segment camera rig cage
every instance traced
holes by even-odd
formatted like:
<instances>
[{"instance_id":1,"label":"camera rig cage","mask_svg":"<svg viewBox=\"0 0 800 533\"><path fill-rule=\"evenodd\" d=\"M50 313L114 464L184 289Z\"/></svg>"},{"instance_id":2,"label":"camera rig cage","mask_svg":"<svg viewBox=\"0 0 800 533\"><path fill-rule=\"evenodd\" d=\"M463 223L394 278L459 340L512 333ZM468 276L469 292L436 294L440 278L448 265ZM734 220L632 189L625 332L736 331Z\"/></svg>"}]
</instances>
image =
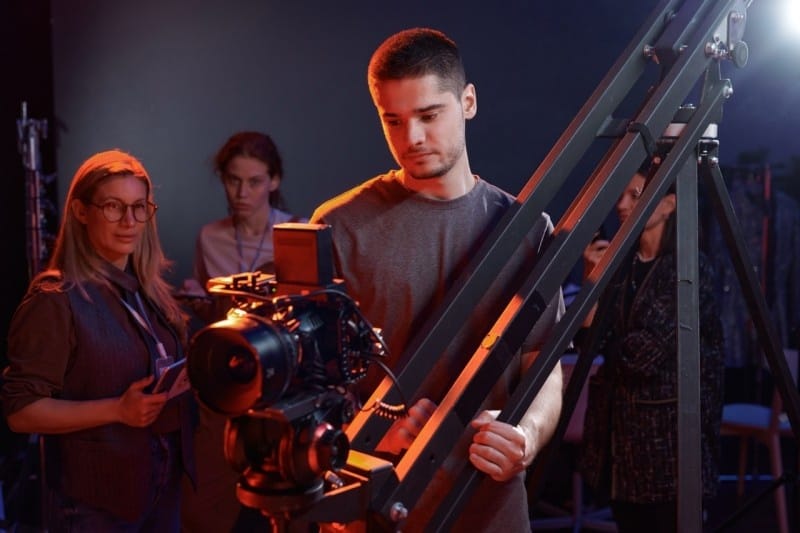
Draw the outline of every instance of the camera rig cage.
<instances>
[{"instance_id":1,"label":"camera rig cage","mask_svg":"<svg viewBox=\"0 0 800 533\"><path fill-rule=\"evenodd\" d=\"M275 255L281 263L276 276L250 271L208 280L207 289L229 307L226 318L207 325L192 336L188 352L188 376L200 400L212 410L229 416L225 429L224 454L233 469L241 474L236 490L238 498L245 505L263 510L276 525L299 509L306 509L322 497L325 479L345 465L350 447L342 428L352 420L360 406L349 387L363 378L372 362L380 362L386 351L379 329L373 328L344 289L344 281L332 278L333 268L330 256L330 226L316 224L285 223L274 226ZM379 405L384 414L391 406Z\"/></svg>"},{"instance_id":2,"label":"camera rig cage","mask_svg":"<svg viewBox=\"0 0 800 533\"><path fill-rule=\"evenodd\" d=\"M418 437L395 465L372 454L390 422L372 412L359 412L345 430L351 449L336 486L290 518L323 522L354 522L367 528L447 531L459 515L482 475L465 460L452 485L441 491L435 506L420 510L416 505L433 472L449 455L464 453L455 446L511 356L518 350L530 326L540 317L549 296L558 290L569 272L563 266L575 264L643 159L654 154L660 141L672 145L634 211L621 226L604 255L522 379L498 419L516 425L576 333L582 321L637 238L651 212L672 183L676 183L677 207L678 394L678 526L680 531L702 531L702 493L700 475L700 417L698 279L698 176L702 176L777 388L782 397L796 439L800 421L800 398L791 378L774 325L767 318L767 305L752 267L748 266L745 246L718 163L715 125L722 119L722 103L733 94L731 81L721 77L721 62L730 61L740 68L746 65L748 50L742 38L751 0L662 0L517 195L517 200L482 246L435 315L426 323L403 354L405 365L394 382L386 377L369 400L398 400L398 389L413 397L437 358L429 356L445 352L448 341L462 331L471 311L495 279L497 258L510 257L596 138L610 138L614 141L556 225L552 241L490 329ZM535 497L589 372L592 354L581 354L566 390L561 417L553 441L536 459L528 474L534 478L528 485ZM632 119L615 117L614 112L653 62L661 69L659 81L651 86ZM701 79L700 103L695 107L684 103Z\"/></svg>"}]
</instances>

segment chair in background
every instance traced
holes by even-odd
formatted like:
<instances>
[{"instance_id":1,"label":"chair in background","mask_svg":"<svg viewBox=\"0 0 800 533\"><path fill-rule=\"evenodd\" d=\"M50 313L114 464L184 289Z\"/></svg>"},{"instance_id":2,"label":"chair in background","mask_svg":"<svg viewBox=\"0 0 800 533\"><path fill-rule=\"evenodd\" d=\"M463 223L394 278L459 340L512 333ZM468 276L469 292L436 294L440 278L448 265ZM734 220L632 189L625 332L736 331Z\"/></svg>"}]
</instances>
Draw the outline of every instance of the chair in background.
<instances>
[{"instance_id":1,"label":"chair in background","mask_svg":"<svg viewBox=\"0 0 800 533\"><path fill-rule=\"evenodd\" d=\"M791 437L792 431L783 408L782 399L776 388L770 406L752 403L737 403L727 404L723 407L721 435L738 437L739 445L737 496L741 499L744 494L749 444L751 440L763 445L768 449L771 475L775 480L784 474L782 459L781 437ZM785 488L782 484L774 492L776 515L780 533L790 533ZM795 384L797 384L798 362L798 350L785 349L784 353Z\"/></svg>"},{"instance_id":2,"label":"chair in background","mask_svg":"<svg viewBox=\"0 0 800 533\"><path fill-rule=\"evenodd\" d=\"M571 475L571 492L572 500L571 511L553 506L544 502L539 502L539 507L544 513L555 516L538 517L531 521L532 530L571 528L573 532L577 532L583 529L588 530L617 532L616 524L611 517L610 508L606 507L598 509L587 510L584 505L583 478L578 470L574 469ZM562 442L572 444L576 449L582 440L584 419L587 405L588 389L588 377L576 404L563 438ZM577 361L577 354L566 354L561 359L564 387L568 384L573 370ZM603 357L599 356L594 359L590 370L589 377L596 372L603 361Z\"/></svg>"}]
</instances>

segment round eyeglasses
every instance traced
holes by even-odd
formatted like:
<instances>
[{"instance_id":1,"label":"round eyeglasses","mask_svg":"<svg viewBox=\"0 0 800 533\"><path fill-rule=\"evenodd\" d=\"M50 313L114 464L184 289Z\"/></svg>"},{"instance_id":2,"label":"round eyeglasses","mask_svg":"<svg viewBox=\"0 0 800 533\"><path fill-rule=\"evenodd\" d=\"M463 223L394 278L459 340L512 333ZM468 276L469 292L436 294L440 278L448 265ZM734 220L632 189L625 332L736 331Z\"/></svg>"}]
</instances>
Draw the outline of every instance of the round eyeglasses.
<instances>
[{"instance_id":1,"label":"round eyeglasses","mask_svg":"<svg viewBox=\"0 0 800 533\"><path fill-rule=\"evenodd\" d=\"M90 202L90 204L100 209L105 219L109 222L118 222L125 217L129 208L131 209L134 219L138 222L142 223L147 221L153 217L158 207L155 203L149 201L145 202L139 202L132 204L127 204L118 200L106 200L101 204Z\"/></svg>"}]
</instances>

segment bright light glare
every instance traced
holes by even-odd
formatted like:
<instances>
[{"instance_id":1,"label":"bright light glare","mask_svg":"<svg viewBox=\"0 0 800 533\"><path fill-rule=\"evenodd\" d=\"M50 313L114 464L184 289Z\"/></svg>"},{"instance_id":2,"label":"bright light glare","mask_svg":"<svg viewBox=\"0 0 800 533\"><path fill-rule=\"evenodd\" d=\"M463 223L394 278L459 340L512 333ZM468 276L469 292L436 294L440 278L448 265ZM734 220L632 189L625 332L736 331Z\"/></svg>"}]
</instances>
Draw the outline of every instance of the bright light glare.
<instances>
[{"instance_id":1,"label":"bright light glare","mask_svg":"<svg viewBox=\"0 0 800 533\"><path fill-rule=\"evenodd\" d=\"M782 7L780 16L783 21L784 28L791 34L792 34L800 39L800 0L783 0Z\"/></svg>"}]
</instances>

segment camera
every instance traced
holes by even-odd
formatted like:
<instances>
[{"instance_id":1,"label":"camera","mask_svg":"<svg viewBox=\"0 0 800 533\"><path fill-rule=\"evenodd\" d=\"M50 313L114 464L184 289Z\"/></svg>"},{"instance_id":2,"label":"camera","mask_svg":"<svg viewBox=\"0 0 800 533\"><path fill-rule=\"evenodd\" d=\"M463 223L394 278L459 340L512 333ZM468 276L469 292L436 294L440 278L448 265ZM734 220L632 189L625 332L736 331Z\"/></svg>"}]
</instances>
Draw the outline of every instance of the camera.
<instances>
[{"instance_id":1,"label":"camera","mask_svg":"<svg viewBox=\"0 0 800 533\"><path fill-rule=\"evenodd\" d=\"M370 362L387 355L379 329L373 328L362 315L356 302L346 294L343 281L333 278L330 227L322 224L287 223L274 226L276 275L266 275L256 271L211 279L206 286L211 294L229 300L227 318L204 327L191 337L188 350L188 376L198 398L211 409L228 416L224 446L225 458L241 475L236 497L247 506L258 508L267 514L284 516L309 506L322 497L325 475L345 466L350 446L342 427L351 421L360 405L350 387L364 377Z\"/></svg>"}]
</instances>

